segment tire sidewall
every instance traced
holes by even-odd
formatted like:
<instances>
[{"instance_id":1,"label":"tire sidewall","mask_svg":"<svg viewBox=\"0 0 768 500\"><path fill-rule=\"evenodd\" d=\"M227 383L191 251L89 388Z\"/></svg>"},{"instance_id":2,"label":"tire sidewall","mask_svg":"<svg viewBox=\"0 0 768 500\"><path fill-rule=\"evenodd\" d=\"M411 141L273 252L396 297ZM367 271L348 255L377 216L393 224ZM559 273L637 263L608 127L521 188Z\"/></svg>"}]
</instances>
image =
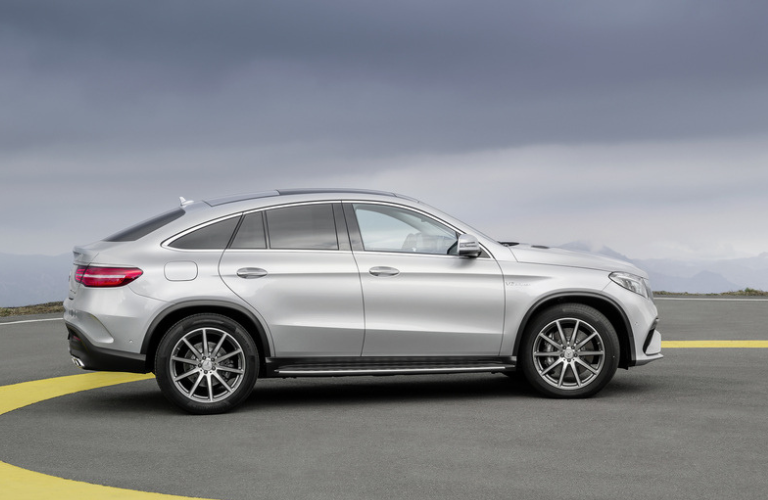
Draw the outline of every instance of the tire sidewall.
<instances>
[{"instance_id":1,"label":"tire sidewall","mask_svg":"<svg viewBox=\"0 0 768 500\"><path fill-rule=\"evenodd\" d=\"M593 396L609 383L616 371L619 359L619 341L614 327L604 315L594 308L581 304L563 304L551 307L536 316L526 328L519 355L521 366L526 379L537 391L546 396L554 398L581 398ZM533 352L536 338L541 330L554 321L566 318L574 318L586 322L598 331L604 344L605 354L604 364L599 374L587 385L581 388L568 390L559 389L546 382L538 372L534 363Z\"/></svg>"},{"instance_id":2,"label":"tire sidewall","mask_svg":"<svg viewBox=\"0 0 768 500\"><path fill-rule=\"evenodd\" d=\"M168 330L159 343L155 358L155 371L157 382L164 396L175 405L186 411L196 414L213 414L227 412L240 404L251 394L259 372L259 357L256 345L252 338L240 324L228 317L216 314L207 313L190 316L179 321ZM182 337L191 331L199 329L204 327L208 327L222 330L231 335L242 348L245 359L245 371L242 381L230 396L223 400L207 403L192 400L179 391L172 379L170 367L170 358L173 348Z\"/></svg>"}]
</instances>

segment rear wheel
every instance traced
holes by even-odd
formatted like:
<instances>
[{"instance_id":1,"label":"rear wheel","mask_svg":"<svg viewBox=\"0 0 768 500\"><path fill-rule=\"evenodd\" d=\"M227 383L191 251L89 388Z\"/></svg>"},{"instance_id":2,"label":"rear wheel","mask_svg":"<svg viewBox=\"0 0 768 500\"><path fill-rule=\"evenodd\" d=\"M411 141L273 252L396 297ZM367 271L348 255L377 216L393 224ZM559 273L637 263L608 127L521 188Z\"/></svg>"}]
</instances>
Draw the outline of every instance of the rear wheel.
<instances>
[{"instance_id":1,"label":"rear wheel","mask_svg":"<svg viewBox=\"0 0 768 500\"><path fill-rule=\"evenodd\" d=\"M162 339L158 347L155 364L157 382L166 398L186 411L197 414L210 414L226 412L238 405L248 397L252 391L259 371L259 358L257 348L253 340L243 327L229 318L218 314L199 314L185 318L171 328Z\"/></svg>"},{"instance_id":2,"label":"rear wheel","mask_svg":"<svg viewBox=\"0 0 768 500\"><path fill-rule=\"evenodd\" d=\"M527 328L519 357L526 379L543 395L558 398L575 398L592 396L601 390L612 378L617 368L619 356L618 337L610 321L596 309L582 304L563 304L549 308L535 318Z\"/></svg>"}]
</instances>

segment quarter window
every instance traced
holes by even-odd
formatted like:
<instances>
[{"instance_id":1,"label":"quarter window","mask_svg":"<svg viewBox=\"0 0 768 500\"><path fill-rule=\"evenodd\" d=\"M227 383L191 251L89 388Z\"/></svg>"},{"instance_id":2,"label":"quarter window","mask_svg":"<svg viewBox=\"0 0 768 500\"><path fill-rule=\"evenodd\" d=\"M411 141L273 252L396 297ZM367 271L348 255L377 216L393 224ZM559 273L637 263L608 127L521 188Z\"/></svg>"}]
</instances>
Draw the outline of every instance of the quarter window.
<instances>
[{"instance_id":1,"label":"quarter window","mask_svg":"<svg viewBox=\"0 0 768 500\"><path fill-rule=\"evenodd\" d=\"M354 208L365 251L373 251L436 254L441 255L456 254L456 244L458 237L458 233L433 219L415 212L390 206L355 204Z\"/></svg>"},{"instance_id":2,"label":"quarter window","mask_svg":"<svg viewBox=\"0 0 768 500\"><path fill-rule=\"evenodd\" d=\"M267 225L269 236L270 248L275 249L335 250L339 249L332 205L327 204L297 206L273 209L266 212Z\"/></svg>"},{"instance_id":3,"label":"quarter window","mask_svg":"<svg viewBox=\"0 0 768 500\"><path fill-rule=\"evenodd\" d=\"M239 220L239 217L230 217L230 218L208 225L187 234L173 241L169 246L173 248L189 250L224 250L227 246Z\"/></svg>"}]
</instances>

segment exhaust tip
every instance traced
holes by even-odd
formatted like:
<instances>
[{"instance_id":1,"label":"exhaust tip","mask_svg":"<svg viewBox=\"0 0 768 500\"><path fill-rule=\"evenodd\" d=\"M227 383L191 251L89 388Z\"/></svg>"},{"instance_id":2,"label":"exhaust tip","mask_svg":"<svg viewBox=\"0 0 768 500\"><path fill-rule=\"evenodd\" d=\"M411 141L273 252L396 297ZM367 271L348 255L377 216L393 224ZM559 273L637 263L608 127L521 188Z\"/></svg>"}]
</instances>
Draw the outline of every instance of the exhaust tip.
<instances>
[{"instance_id":1,"label":"exhaust tip","mask_svg":"<svg viewBox=\"0 0 768 500\"><path fill-rule=\"evenodd\" d=\"M78 358L73 356L71 359L74 365L78 367L78 368L85 369L85 366L83 362Z\"/></svg>"}]
</instances>

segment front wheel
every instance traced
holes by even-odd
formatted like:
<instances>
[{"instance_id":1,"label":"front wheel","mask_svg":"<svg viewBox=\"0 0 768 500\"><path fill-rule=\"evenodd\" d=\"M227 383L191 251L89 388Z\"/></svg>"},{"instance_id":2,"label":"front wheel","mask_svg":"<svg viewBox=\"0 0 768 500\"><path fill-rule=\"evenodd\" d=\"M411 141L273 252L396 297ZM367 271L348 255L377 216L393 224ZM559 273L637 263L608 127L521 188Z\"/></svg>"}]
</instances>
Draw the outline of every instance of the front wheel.
<instances>
[{"instance_id":1,"label":"front wheel","mask_svg":"<svg viewBox=\"0 0 768 500\"><path fill-rule=\"evenodd\" d=\"M519 357L525 377L533 387L546 396L558 398L576 398L592 396L601 390L612 378L618 366L619 350L618 337L610 321L596 309L582 304L563 304L549 308L535 318L526 330Z\"/></svg>"},{"instance_id":2,"label":"front wheel","mask_svg":"<svg viewBox=\"0 0 768 500\"><path fill-rule=\"evenodd\" d=\"M248 397L252 391L259 371L259 358L257 348L253 340L243 327L229 318L218 314L198 314L186 318L178 322L165 334L158 347L155 364L156 378L162 392L170 401L188 412L198 414L210 414L226 412L238 405Z\"/></svg>"}]
</instances>

